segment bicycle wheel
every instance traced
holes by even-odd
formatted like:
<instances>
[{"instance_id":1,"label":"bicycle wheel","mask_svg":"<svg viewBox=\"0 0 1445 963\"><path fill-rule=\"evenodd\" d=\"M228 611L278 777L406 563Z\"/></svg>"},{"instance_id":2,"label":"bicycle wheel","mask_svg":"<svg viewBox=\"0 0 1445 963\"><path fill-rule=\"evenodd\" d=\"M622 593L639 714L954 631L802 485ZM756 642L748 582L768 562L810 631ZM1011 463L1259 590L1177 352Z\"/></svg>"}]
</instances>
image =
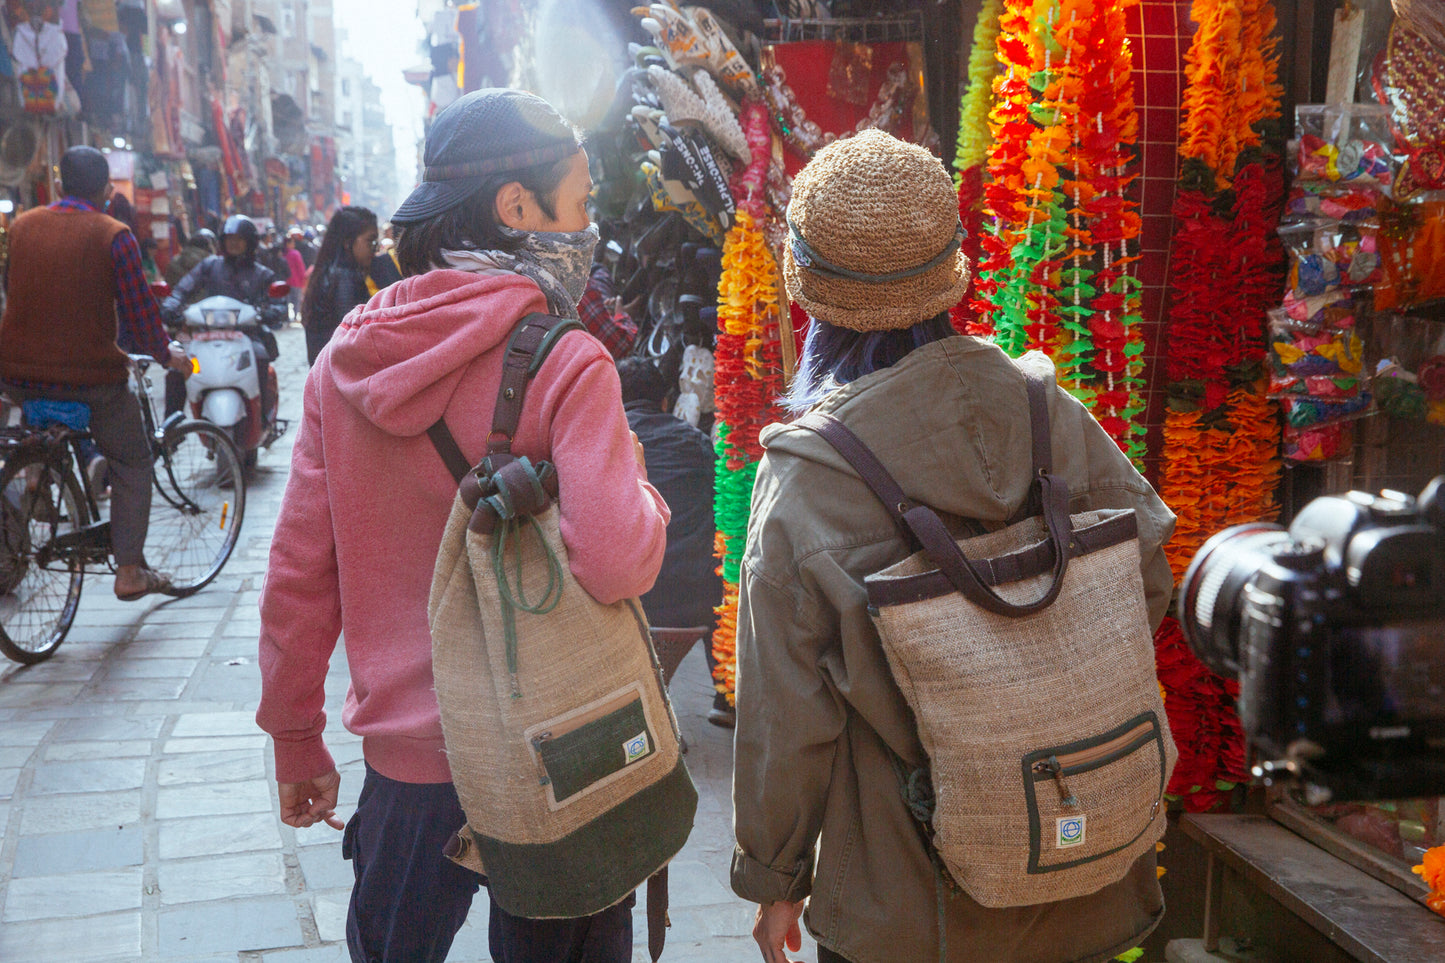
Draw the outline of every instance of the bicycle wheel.
<instances>
[{"instance_id":1,"label":"bicycle wheel","mask_svg":"<svg viewBox=\"0 0 1445 963\"><path fill-rule=\"evenodd\" d=\"M208 422L195 420L182 423L167 433L154 466L154 488L145 552L148 565L171 576L173 589L169 594L180 598L194 593L216 577L235 548L244 516L246 485L239 455L225 432Z\"/></svg>"},{"instance_id":2,"label":"bicycle wheel","mask_svg":"<svg viewBox=\"0 0 1445 963\"><path fill-rule=\"evenodd\" d=\"M63 555L51 552L54 538L75 532L88 523L88 514L81 488L67 461L62 468L51 464L48 452L36 451L9 458L0 472L0 652L17 663L32 664L47 660L61 644L76 616L81 592L83 572L80 557L72 551Z\"/></svg>"}]
</instances>

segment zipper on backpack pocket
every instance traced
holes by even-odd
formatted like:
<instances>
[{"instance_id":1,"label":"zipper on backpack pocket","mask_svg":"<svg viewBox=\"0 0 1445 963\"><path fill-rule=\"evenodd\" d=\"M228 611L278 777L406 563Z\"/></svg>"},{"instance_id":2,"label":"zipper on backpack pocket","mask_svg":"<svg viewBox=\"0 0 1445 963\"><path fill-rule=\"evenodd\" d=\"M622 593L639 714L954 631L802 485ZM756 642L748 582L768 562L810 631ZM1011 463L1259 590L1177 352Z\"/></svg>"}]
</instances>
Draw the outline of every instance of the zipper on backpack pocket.
<instances>
[{"instance_id":1,"label":"zipper on backpack pocket","mask_svg":"<svg viewBox=\"0 0 1445 963\"><path fill-rule=\"evenodd\" d=\"M1035 762L1031 768L1036 775L1049 774L1055 780L1063 805L1073 807L1079 806L1078 799L1068 789L1065 777L1069 775L1105 765L1134 751L1155 737L1156 727L1152 721L1142 721L1129 730L1103 743L1070 753L1056 754Z\"/></svg>"}]
</instances>

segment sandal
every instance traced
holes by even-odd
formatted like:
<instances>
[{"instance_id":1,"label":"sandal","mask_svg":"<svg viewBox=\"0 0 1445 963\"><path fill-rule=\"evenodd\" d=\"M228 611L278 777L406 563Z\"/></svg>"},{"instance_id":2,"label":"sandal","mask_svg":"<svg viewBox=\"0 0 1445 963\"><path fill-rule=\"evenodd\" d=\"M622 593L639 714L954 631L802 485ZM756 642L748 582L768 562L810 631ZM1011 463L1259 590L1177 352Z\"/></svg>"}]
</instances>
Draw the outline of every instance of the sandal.
<instances>
[{"instance_id":1,"label":"sandal","mask_svg":"<svg viewBox=\"0 0 1445 963\"><path fill-rule=\"evenodd\" d=\"M154 594L170 594L173 590L172 582L170 577L147 567L141 570L145 583L144 587L139 591L123 594L116 593L116 599L126 602L136 601L146 596Z\"/></svg>"}]
</instances>

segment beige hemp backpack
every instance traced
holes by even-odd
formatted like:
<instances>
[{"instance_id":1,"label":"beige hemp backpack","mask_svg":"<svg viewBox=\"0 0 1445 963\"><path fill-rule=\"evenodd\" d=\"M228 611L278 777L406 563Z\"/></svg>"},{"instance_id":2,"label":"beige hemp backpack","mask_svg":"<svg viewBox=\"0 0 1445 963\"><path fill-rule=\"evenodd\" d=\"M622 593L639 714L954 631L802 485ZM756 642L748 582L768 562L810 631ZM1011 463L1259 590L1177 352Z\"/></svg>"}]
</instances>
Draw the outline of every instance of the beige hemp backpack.
<instances>
[{"instance_id":1,"label":"beige hemp backpack","mask_svg":"<svg viewBox=\"0 0 1445 963\"><path fill-rule=\"evenodd\" d=\"M665 866L689 837L697 795L680 753L680 737L638 600L602 605L573 580L558 526L556 471L509 452L528 384L557 338L580 323L534 313L521 320L510 339L486 458L471 468L440 420L428 433L460 485L439 551L428 605L436 689L449 763L466 821L449 856L488 877L491 893L509 914L532 918L582 917L612 906Z\"/></svg>"},{"instance_id":2,"label":"beige hemp backpack","mask_svg":"<svg viewBox=\"0 0 1445 963\"><path fill-rule=\"evenodd\" d=\"M1034 370L1042 358L1021 359L1028 387L1035 473L1028 500L1012 525L956 542L932 508L913 502L859 439L833 417L814 412L795 423L819 434L841 453L886 507L915 554L865 579L870 611L893 675L915 716L930 770L911 774L896 760L914 814L933 808L924 832L953 880L978 903L992 908L1039 904L1086 895L1122 878L1137 859L1153 848L1165 829L1164 791L1176 758L1155 673L1154 653L1142 582L1136 520L1133 510L1098 510L1069 515L1067 484L1051 470L1047 400L1053 377Z\"/></svg>"}]
</instances>

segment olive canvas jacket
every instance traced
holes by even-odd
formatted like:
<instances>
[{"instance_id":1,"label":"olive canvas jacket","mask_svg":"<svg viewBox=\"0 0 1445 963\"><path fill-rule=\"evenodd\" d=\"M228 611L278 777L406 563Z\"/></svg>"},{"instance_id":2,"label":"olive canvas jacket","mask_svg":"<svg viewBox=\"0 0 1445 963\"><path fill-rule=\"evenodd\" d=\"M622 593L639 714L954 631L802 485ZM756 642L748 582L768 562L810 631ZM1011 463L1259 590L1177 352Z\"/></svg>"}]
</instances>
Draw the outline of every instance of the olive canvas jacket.
<instances>
[{"instance_id":1,"label":"olive canvas jacket","mask_svg":"<svg viewBox=\"0 0 1445 963\"><path fill-rule=\"evenodd\" d=\"M775 424L765 429L740 584L734 796L736 842L731 883L738 895L755 902L810 899L804 921L819 942L855 963L926 963L939 959L939 902L934 870L900 791L889 748L913 768L926 762L911 713L894 681L866 608L864 577L905 558L908 550L881 504L826 442L806 429ZM1023 505L1031 475L1029 410L1022 371L991 343L959 336L918 348L893 367L868 375L831 393L819 406L853 430L899 481L908 497L946 514L996 527ZM1103 960L1137 945L1162 917L1163 902L1151 851L1121 881L1087 897L1023 908L987 909L961 894L943 896L949 961L1032 963ZM1054 471L1069 482L1071 512L1102 508L1136 509L1149 614L1157 627L1168 605L1173 580L1161 547L1173 530L1174 516L1081 404L1059 388L1049 398Z\"/></svg>"}]
</instances>

